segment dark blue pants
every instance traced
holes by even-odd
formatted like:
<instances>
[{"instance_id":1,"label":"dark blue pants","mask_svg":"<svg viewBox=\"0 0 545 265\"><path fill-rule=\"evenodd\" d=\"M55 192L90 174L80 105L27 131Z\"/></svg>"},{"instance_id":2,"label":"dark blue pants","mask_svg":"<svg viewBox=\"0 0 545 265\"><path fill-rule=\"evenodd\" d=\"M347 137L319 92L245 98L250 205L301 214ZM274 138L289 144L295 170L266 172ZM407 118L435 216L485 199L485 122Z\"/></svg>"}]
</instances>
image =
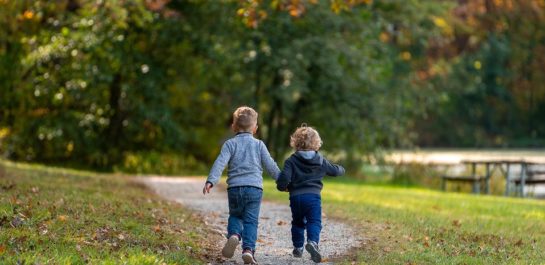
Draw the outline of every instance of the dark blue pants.
<instances>
[{"instance_id":1,"label":"dark blue pants","mask_svg":"<svg viewBox=\"0 0 545 265\"><path fill-rule=\"evenodd\" d=\"M307 240L319 243L320 232L322 228L321 221L321 196L318 194L305 194L295 195L290 197L290 206L292 213L292 226L291 230L292 236L292 240L294 247L298 248L303 247L305 241L304 232L307 231Z\"/></svg>"},{"instance_id":2,"label":"dark blue pants","mask_svg":"<svg viewBox=\"0 0 545 265\"><path fill-rule=\"evenodd\" d=\"M234 234L241 236L242 240L242 248L244 249L248 248L255 250L256 243L260 208L263 191L259 188L247 186L241 187L228 188L229 215L227 229L228 231L228 237Z\"/></svg>"}]
</instances>

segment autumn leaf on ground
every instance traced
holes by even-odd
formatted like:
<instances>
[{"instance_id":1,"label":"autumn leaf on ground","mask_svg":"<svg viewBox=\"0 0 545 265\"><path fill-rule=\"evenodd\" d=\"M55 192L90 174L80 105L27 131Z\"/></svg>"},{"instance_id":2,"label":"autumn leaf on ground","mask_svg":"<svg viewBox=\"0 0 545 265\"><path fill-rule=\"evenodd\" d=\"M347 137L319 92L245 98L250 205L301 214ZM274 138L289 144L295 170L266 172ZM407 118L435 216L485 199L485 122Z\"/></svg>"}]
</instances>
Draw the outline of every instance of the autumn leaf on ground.
<instances>
[{"instance_id":1,"label":"autumn leaf on ground","mask_svg":"<svg viewBox=\"0 0 545 265\"><path fill-rule=\"evenodd\" d=\"M19 217L20 216L15 216L13 220L10 222L11 226L15 228L20 226L21 225L22 225L24 220Z\"/></svg>"},{"instance_id":2,"label":"autumn leaf on ground","mask_svg":"<svg viewBox=\"0 0 545 265\"><path fill-rule=\"evenodd\" d=\"M452 225L456 227L460 227L461 225L461 221L459 220L453 220L452 223Z\"/></svg>"},{"instance_id":3,"label":"autumn leaf on ground","mask_svg":"<svg viewBox=\"0 0 545 265\"><path fill-rule=\"evenodd\" d=\"M281 220L277 222L277 225L281 226L286 224L288 223L282 220Z\"/></svg>"},{"instance_id":4,"label":"autumn leaf on ground","mask_svg":"<svg viewBox=\"0 0 545 265\"><path fill-rule=\"evenodd\" d=\"M427 235L425 238L424 236L424 241L423 245L426 247L429 247L430 246L429 242L429 238Z\"/></svg>"}]
</instances>

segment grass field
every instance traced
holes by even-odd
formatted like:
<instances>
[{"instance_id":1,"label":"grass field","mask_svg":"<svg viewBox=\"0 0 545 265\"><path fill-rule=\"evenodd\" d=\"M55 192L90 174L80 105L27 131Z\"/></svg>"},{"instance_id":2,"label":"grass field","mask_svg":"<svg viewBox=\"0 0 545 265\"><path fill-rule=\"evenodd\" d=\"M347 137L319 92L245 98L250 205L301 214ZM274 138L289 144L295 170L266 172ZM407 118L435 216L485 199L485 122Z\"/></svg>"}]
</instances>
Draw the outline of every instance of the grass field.
<instances>
[{"instance_id":1,"label":"grass field","mask_svg":"<svg viewBox=\"0 0 545 265\"><path fill-rule=\"evenodd\" d=\"M0 176L0 264L197 264L201 262L205 240L201 222L189 212L175 204L168 203L156 197L138 184L125 177L113 175L98 175L93 173L1 162L5 167Z\"/></svg>"},{"instance_id":2,"label":"grass field","mask_svg":"<svg viewBox=\"0 0 545 265\"><path fill-rule=\"evenodd\" d=\"M344 262L351 262L375 264L545 264L545 201L439 192L421 189L404 188L381 186L370 186L358 181L343 178L335 180L330 179L325 182L322 200L325 211L329 216L346 220L360 228L361 236L365 238L365 243L355 256L347 258ZM288 194L276 192L272 181L265 181L265 199L278 200L287 203Z\"/></svg>"},{"instance_id":3,"label":"grass field","mask_svg":"<svg viewBox=\"0 0 545 265\"><path fill-rule=\"evenodd\" d=\"M175 204L163 201L127 177L4 162L0 162L6 169L0 173L0 264L121 264L200 264L208 247L202 224L197 217ZM362 247L342 261L348 264L412 264L545 264L545 201L438 192L421 189L367 185L362 182L345 178L327 179L323 193L324 210L330 217L342 219L359 228L359 237L365 239ZM287 194L275 191L273 182L268 179L265 183L265 199L287 203Z\"/></svg>"}]
</instances>

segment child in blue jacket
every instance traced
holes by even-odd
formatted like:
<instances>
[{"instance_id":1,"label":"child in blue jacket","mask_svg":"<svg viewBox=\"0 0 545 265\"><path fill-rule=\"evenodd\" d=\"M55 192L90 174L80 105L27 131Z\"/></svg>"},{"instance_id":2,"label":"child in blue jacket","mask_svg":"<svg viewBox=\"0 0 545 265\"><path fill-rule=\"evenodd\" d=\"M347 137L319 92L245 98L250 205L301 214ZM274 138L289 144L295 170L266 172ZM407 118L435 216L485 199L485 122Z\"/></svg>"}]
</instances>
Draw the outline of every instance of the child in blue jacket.
<instances>
[{"instance_id":1,"label":"child in blue jacket","mask_svg":"<svg viewBox=\"0 0 545 265\"><path fill-rule=\"evenodd\" d=\"M322 144L321 138L316 130L303 124L291 135L290 146L296 150L284 163L284 167L279 176L277 182L277 189L281 191L289 191L290 195L290 206L292 214L292 226L291 230L294 249L293 252L294 257L302 257L304 241L305 241L304 234L306 229L307 235L307 243L304 248L311 254L311 259L315 262L321 262L322 258L318 245L321 229L321 198L320 194L323 187L322 179L326 176L338 176L342 175L346 172L342 166L331 163L318 152Z\"/></svg>"}]
</instances>

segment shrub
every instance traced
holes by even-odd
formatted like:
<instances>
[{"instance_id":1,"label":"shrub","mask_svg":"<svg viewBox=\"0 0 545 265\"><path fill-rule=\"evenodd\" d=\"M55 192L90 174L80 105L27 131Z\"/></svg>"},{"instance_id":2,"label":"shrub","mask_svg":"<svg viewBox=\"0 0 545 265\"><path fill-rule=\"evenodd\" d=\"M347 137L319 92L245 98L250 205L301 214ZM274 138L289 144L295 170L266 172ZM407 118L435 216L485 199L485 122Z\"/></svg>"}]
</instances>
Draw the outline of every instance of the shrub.
<instances>
[{"instance_id":1,"label":"shrub","mask_svg":"<svg viewBox=\"0 0 545 265\"><path fill-rule=\"evenodd\" d=\"M130 173L143 174L177 175L188 174L201 174L206 172L207 167L203 163L196 160L194 156L169 153L147 152L142 152L138 153L131 153L125 154L122 164L114 167L115 171Z\"/></svg>"},{"instance_id":2,"label":"shrub","mask_svg":"<svg viewBox=\"0 0 545 265\"><path fill-rule=\"evenodd\" d=\"M440 180L441 170L429 165L413 163L408 164L400 164L394 165L393 173L391 178L390 183L394 185L405 186L417 186L431 188L436 188L440 187Z\"/></svg>"}]
</instances>

